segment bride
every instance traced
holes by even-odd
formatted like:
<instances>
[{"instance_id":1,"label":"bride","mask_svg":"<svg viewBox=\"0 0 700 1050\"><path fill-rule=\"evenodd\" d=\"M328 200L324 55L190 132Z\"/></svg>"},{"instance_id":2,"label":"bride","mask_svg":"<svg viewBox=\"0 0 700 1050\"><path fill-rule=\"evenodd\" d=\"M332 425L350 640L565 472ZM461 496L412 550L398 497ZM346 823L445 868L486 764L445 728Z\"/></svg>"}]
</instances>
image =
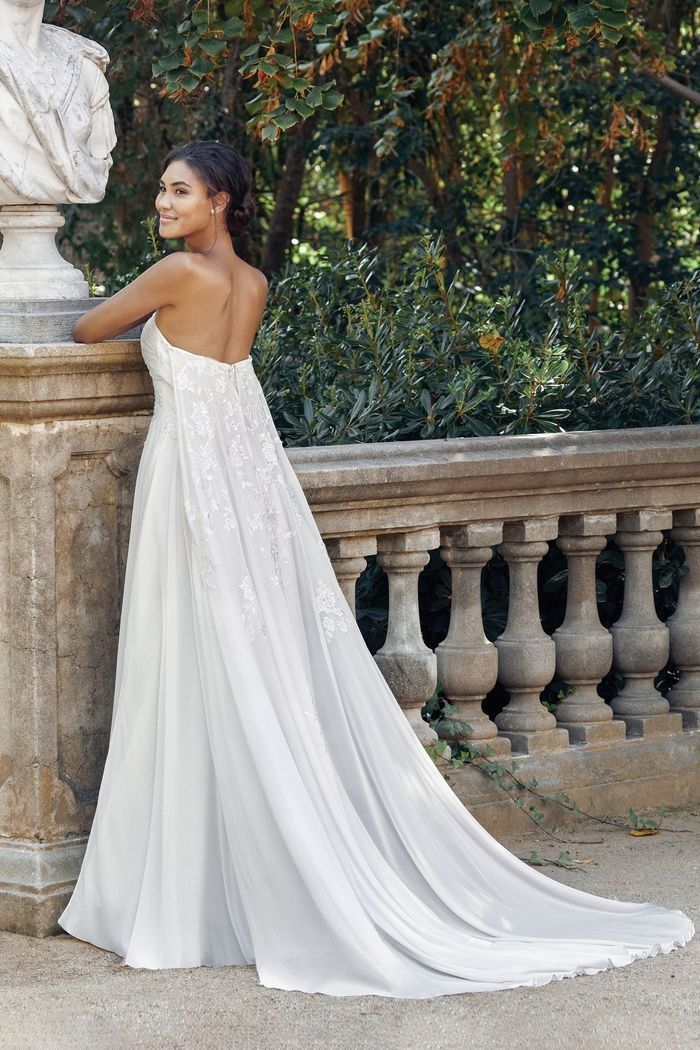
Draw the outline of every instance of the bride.
<instances>
[{"instance_id":1,"label":"bride","mask_svg":"<svg viewBox=\"0 0 700 1050\"><path fill-rule=\"evenodd\" d=\"M129 967L162 968L255 964L261 985L341 996L364 994L410 998L504 989L608 969L684 945L695 931L682 911L603 898L557 883L513 856L483 829L457 798L416 737L367 648L340 588L318 529L276 430L250 352L266 303L267 279L236 255L231 238L253 217L250 168L234 149L201 140L174 150L167 156L156 199L162 237L184 239L188 250L171 253L76 323L74 338L88 343L108 339L143 321L142 354L153 380L155 404L137 475L123 597L110 742L95 815L76 889L58 921L69 934L113 952Z\"/></svg>"}]
</instances>

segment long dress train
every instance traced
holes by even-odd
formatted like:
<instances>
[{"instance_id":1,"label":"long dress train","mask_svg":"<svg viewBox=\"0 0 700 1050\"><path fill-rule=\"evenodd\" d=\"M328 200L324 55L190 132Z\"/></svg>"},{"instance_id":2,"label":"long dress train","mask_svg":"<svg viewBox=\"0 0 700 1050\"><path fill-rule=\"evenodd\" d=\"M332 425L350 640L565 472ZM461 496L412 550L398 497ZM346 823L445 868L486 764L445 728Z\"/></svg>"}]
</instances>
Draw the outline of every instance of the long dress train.
<instances>
[{"instance_id":1,"label":"long dress train","mask_svg":"<svg viewBox=\"0 0 700 1050\"><path fill-rule=\"evenodd\" d=\"M159 331L154 314L142 329L142 352L155 386L155 408L138 470L124 589L110 742L94 820L77 885L58 923L70 934L118 954L131 967L159 968L255 964L261 985L341 996L363 994L411 998L504 989L617 967L687 943L695 929L682 911L603 898L562 885L517 859L484 830L459 800L420 744L372 657L344 598L311 511L274 425L251 357L230 365L172 346Z\"/></svg>"}]
</instances>

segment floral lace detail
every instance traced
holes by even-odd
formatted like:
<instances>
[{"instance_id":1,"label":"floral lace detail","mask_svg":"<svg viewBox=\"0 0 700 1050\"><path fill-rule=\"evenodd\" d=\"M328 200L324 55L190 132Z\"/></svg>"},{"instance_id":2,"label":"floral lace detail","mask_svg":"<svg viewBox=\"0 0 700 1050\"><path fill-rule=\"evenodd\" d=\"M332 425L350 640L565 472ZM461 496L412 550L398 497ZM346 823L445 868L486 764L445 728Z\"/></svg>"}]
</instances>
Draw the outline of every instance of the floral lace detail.
<instances>
[{"instance_id":1,"label":"floral lace detail","mask_svg":"<svg viewBox=\"0 0 700 1050\"><path fill-rule=\"evenodd\" d=\"M238 587L243 590L244 605L242 615L246 627L247 637L252 640L259 635L264 636L268 633L267 628L262 619L262 615L258 599L250 576L246 575Z\"/></svg>"},{"instance_id":2,"label":"floral lace detail","mask_svg":"<svg viewBox=\"0 0 700 1050\"><path fill-rule=\"evenodd\" d=\"M178 362L174 375L175 390L187 394L183 416L183 438L192 466L192 480L196 490L195 506L185 504L203 582L213 587L219 566L211 549L214 531L222 526L227 532L244 527L248 536L259 539L258 547L264 557L269 558L269 579L275 586L284 583L284 571L289 562L288 541L305 521L287 479L281 457L284 452L262 390L250 365L241 363L232 366L193 356L191 360ZM248 493L250 505L240 523L232 503L232 482L240 493ZM286 507L291 507L295 523L293 528L287 527ZM240 585L247 596L252 584L247 576ZM249 624L253 624L253 607L247 606Z\"/></svg>"},{"instance_id":3,"label":"floral lace detail","mask_svg":"<svg viewBox=\"0 0 700 1050\"><path fill-rule=\"evenodd\" d=\"M216 575L222 566L212 554L210 540L218 523L227 533L237 530L239 526L216 453L216 428L214 399L217 394L226 395L228 381L225 375L218 374L213 385L203 378L212 362L203 358L188 363L176 372L174 381L177 389L194 395L184 426L186 444L193 461L193 480L199 495L196 506L190 501L185 501L185 508L193 537L193 547L199 563L202 582L209 587L216 588ZM233 412L230 395L225 401L227 412ZM231 368L230 376L233 381L233 370Z\"/></svg>"},{"instance_id":4,"label":"floral lace detail","mask_svg":"<svg viewBox=\"0 0 700 1050\"><path fill-rule=\"evenodd\" d=\"M329 585L322 580L319 580L316 587L315 596L315 604L327 639L333 638L336 628L343 632L348 632L348 619L346 613L339 603L338 596Z\"/></svg>"},{"instance_id":5,"label":"floral lace detail","mask_svg":"<svg viewBox=\"0 0 700 1050\"><path fill-rule=\"evenodd\" d=\"M331 759L331 755L327 744L325 735L318 716L314 710L306 708L304 712L305 717L309 720L312 728L312 733L315 732L317 736L317 740L326 755Z\"/></svg>"},{"instance_id":6,"label":"floral lace detail","mask_svg":"<svg viewBox=\"0 0 700 1050\"><path fill-rule=\"evenodd\" d=\"M212 589L216 588L216 574L220 566L213 556L208 541L211 531L211 524L210 517L201 513L189 500L185 499L184 504L186 515L192 530L192 543L194 553L200 568L200 578L205 586Z\"/></svg>"}]
</instances>

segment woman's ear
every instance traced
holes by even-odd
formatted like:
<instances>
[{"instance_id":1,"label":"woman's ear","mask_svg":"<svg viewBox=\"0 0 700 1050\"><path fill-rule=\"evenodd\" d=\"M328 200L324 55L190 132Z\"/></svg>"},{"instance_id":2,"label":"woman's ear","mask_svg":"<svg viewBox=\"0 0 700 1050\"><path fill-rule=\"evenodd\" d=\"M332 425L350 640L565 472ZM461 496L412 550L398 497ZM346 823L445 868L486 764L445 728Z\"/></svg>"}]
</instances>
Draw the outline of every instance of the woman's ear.
<instances>
[{"instance_id":1,"label":"woman's ear","mask_svg":"<svg viewBox=\"0 0 700 1050\"><path fill-rule=\"evenodd\" d=\"M212 201L212 205L217 213L225 213L228 207L230 199L230 194L222 191L215 195Z\"/></svg>"}]
</instances>

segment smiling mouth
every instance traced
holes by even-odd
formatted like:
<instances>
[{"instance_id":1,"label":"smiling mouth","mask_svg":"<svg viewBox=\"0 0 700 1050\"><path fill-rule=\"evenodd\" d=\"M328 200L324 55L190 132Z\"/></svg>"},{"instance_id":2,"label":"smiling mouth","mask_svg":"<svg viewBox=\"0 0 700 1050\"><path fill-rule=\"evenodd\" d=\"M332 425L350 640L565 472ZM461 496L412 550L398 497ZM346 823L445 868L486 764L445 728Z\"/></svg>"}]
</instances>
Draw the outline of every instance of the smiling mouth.
<instances>
[{"instance_id":1,"label":"smiling mouth","mask_svg":"<svg viewBox=\"0 0 700 1050\"><path fill-rule=\"evenodd\" d=\"M176 217L165 216L161 215L160 217L160 221L176 221Z\"/></svg>"}]
</instances>

